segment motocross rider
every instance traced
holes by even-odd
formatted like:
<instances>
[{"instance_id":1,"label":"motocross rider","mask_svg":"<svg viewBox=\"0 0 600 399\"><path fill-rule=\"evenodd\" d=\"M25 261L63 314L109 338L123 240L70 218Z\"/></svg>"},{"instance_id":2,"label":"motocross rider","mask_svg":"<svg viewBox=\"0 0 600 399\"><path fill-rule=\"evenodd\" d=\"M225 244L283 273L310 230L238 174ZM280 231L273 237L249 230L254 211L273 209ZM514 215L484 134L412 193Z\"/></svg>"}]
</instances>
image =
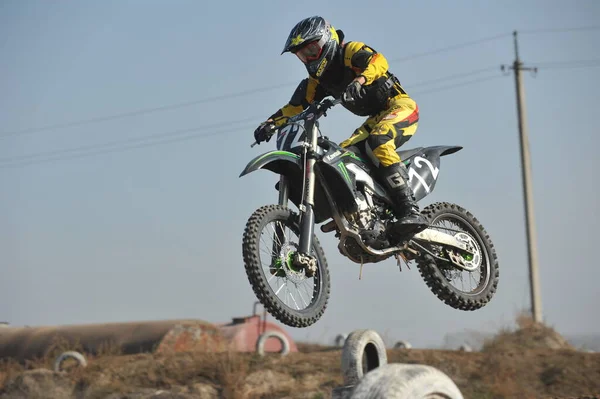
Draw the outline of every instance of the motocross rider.
<instances>
[{"instance_id":1,"label":"motocross rider","mask_svg":"<svg viewBox=\"0 0 600 399\"><path fill-rule=\"evenodd\" d=\"M345 95L353 99L343 101L342 105L356 115L368 117L362 125L356 129L350 137L341 143L341 147L356 146L369 156L374 164L375 176L384 186L394 202L393 210L399 221L393 228L405 232L409 230L415 233L426 228L428 224L420 211L408 182L408 172L395 149L409 140L417 130L419 115L418 106L403 88L398 80L388 69L388 63L385 57L364 43L356 41L343 42L344 32L336 29L321 16L313 16L298 22L291 31L281 54L288 52L295 54L305 66L309 76L300 82L288 103L273 114L254 131L256 143L270 140L272 127L286 124L287 119L303 111L314 101L320 101L327 96L339 98Z\"/></svg>"}]
</instances>

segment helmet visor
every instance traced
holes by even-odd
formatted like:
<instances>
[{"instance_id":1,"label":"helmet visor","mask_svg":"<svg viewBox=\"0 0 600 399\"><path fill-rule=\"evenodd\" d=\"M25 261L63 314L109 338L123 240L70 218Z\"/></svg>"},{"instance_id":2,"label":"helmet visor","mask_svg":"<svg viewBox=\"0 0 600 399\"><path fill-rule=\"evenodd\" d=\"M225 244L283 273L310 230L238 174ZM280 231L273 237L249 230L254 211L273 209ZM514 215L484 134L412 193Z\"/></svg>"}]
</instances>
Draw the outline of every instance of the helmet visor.
<instances>
[{"instance_id":1,"label":"helmet visor","mask_svg":"<svg viewBox=\"0 0 600 399\"><path fill-rule=\"evenodd\" d=\"M308 43L295 52L295 53L302 62L305 63L316 60L320 57L327 39L323 37L317 41L313 41Z\"/></svg>"}]
</instances>

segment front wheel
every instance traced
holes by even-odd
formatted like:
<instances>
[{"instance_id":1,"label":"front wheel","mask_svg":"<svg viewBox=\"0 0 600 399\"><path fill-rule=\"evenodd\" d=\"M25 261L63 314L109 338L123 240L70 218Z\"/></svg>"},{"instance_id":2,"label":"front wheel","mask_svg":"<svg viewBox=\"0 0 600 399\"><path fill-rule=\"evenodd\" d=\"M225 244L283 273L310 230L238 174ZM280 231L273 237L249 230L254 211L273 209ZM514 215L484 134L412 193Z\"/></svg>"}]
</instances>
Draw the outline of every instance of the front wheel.
<instances>
[{"instance_id":1,"label":"front wheel","mask_svg":"<svg viewBox=\"0 0 600 399\"><path fill-rule=\"evenodd\" d=\"M429 229L434 229L454 236L467 244L475 250L473 254L461 254L449 251L436 245L429 245L429 250L449 260L445 261L425 253L416 262L421 275L432 292L442 301L453 308L468 311L476 310L486 305L492 298L496 291L499 280L499 266L494 246L487 232L478 220L469 212L458 205L445 202L431 204L422 210L422 214L427 218L430 225ZM451 256L456 260L460 255L462 263L467 266L467 271L454 265L451 261Z\"/></svg>"},{"instance_id":2,"label":"front wheel","mask_svg":"<svg viewBox=\"0 0 600 399\"><path fill-rule=\"evenodd\" d=\"M297 268L292 261L298 247L300 229L298 216L288 208L280 205L267 205L256 210L248 220L243 237L243 257L247 276L256 296L271 315L284 324L294 327L307 327L319 320L326 308L330 293L329 272L323 249L314 235L312 240L311 256L316 258L317 272L308 278L304 269Z\"/></svg>"}]
</instances>

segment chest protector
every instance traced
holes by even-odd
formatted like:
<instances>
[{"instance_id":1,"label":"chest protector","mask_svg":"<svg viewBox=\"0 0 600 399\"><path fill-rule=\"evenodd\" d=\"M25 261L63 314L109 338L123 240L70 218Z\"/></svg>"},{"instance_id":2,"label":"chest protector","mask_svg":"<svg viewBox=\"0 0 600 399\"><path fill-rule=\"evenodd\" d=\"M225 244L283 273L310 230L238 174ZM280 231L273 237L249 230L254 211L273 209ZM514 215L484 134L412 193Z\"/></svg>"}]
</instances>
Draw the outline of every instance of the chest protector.
<instances>
[{"instance_id":1,"label":"chest protector","mask_svg":"<svg viewBox=\"0 0 600 399\"><path fill-rule=\"evenodd\" d=\"M358 98L352 103L342 103L343 106L351 112L359 116L372 116L386 109L390 98L400 93L404 93L397 78L388 71L385 75L377 79L368 85L363 85L361 90L362 98ZM343 58L344 47L341 47L324 74L319 78L319 84L326 90L328 94L336 98L340 98L344 92L346 88L358 75L354 70L344 65Z\"/></svg>"}]
</instances>

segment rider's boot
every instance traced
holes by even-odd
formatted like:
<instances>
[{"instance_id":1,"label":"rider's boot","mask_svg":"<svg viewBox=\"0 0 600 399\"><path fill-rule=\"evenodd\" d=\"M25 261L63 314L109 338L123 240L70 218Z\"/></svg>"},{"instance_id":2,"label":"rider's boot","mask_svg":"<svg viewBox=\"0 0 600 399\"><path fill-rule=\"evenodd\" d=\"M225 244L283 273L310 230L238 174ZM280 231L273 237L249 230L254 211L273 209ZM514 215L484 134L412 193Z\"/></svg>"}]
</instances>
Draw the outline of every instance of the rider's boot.
<instances>
[{"instance_id":1,"label":"rider's boot","mask_svg":"<svg viewBox=\"0 0 600 399\"><path fill-rule=\"evenodd\" d=\"M390 226L392 231L402 234L415 234L427 228L428 224L426 219L420 212L412 190L408 183L409 180L407 167L401 162L385 167L380 165L377 169L379 179L384 185L393 202L393 209L398 221Z\"/></svg>"}]
</instances>

